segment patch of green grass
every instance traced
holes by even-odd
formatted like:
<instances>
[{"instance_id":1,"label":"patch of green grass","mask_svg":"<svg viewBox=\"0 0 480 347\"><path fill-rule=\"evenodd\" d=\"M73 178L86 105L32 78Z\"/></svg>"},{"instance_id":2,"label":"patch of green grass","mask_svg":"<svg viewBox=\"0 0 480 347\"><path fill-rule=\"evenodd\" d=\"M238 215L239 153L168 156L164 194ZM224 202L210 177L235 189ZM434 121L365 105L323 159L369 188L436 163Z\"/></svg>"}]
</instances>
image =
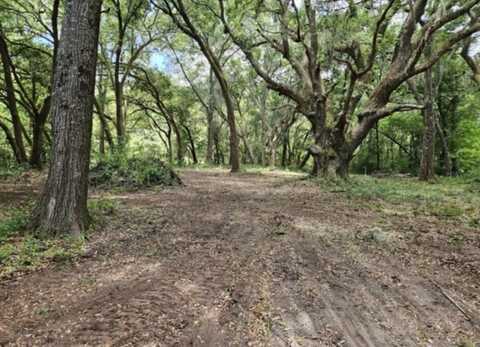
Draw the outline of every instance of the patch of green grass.
<instances>
[{"instance_id":1,"label":"patch of green grass","mask_svg":"<svg viewBox=\"0 0 480 347\"><path fill-rule=\"evenodd\" d=\"M29 215L26 209L13 209L8 215L6 219L0 220L0 244L11 236L16 235L25 229L28 224Z\"/></svg>"},{"instance_id":2,"label":"patch of green grass","mask_svg":"<svg viewBox=\"0 0 480 347\"><path fill-rule=\"evenodd\" d=\"M59 263L63 264L72 262L83 253L84 241L78 238L63 238L49 239L39 238L33 235L28 235L0 245L0 278L4 277L16 272L34 270L50 263Z\"/></svg>"},{"instance_id":3,"label":"patch of green grass","mask_svg":"<svg viewBox=\"0 0 480 347\"><path fill-rule=\"evenodd\" d=\"M26 208L20 208L10 211L7 216L0 220L0 278L10 275L13 273L27 271L36 269L51 263L67 263L72 261L83 253L84 245L84 239L65 237L53 237L43 234L35 234L27 229L31 207L29 203ZM105 211L106 205L101 210Z\"/></svg>"},{"instance_id":4,"label":"patch of green grass","mask_svg":"<svg viewBox=\"0 0 480 347\"><path fill-rule=\"evenodd\" d=\"M480 195L471 186L477 184L475 180L460 178L440 178L434 183L422 182L415 178L396 177L376 178L368 176L352 175L348 181L337 179L314 179L324 189L331 192L344 193L348 198L367 201L368 206L377 207L378 202L391 204L403 211L407 210L416 215L430 215L442 218L461 219L470 224L478 223L480 216Z\"/></svg>"},{"instance_id":5,"label":"patch of green grass","mask_svg":"<svg viewBox=\"0 0 480 347\"><path fill-rule=\"evenodd\" d=\"M92 199L88 201L88 207L89 215L91 219L91 225L90 229L94 229L99 226L103 226L106 222L108 216L113 216L116 212L118 208L118 203L116 200L109 198L98 198L96 199Z\"/></svg>"},{"instance_id":6,"label":"patch of green grass","mask_svg":"<svg viewBox=\"0 0 480 347\"><path fill-rule=\"evenodd\" d=\"M230 168L228 165L203 163L198 163L196 164L188 164L180 166L176 165L173 165L174 168L181 171L183 169L204 170L229 170Z\"/></svg>"},{"instance_id":7,"label":"patch of green grass","mask_svg":"<svg viewBox=\"0 0 480 347\"><path fill-rule=\"evenodd\" d=\"M27 168L16 164L11 164L13 165L1 166L0 167L0 180L2 179L6 179L15 177L19 177Z\"/></svg>"},{"instance_id":8,"label":"patch of green grass","mask_svg":"<svg viewBox=\"0 0 480 347\"><path fill-rule=\"evenodd\" d=\"M272 172L279 173L286 173L284 174L292 173L305 174L305 172L297 168L296 166L286 167L285 168L279 167L264 166L255 164L242 164L240 168L240 173L261 174L267 174ZM230 171L231 167L228 165L220 165L204 163L200 163L196 164L193 164L181 166L182 167L175 166L175 169L178 169L180 172L182 169L197 170L225 171Z\"/></svg>"},{"instance_id":9,"label":"patch of green grass","mask_svg":"<svg viewBox=\"0 0 480 347\"><path fill-rule=\"evenodd\" d=\"M95 199L89 200L88 205L89 213L92 215L97 216L104 215L102 216L109 215L113 215L117 209L118 207L118 203L116 200L107 198L98 198L100 199Z\"/></svg>"}]
</instances>

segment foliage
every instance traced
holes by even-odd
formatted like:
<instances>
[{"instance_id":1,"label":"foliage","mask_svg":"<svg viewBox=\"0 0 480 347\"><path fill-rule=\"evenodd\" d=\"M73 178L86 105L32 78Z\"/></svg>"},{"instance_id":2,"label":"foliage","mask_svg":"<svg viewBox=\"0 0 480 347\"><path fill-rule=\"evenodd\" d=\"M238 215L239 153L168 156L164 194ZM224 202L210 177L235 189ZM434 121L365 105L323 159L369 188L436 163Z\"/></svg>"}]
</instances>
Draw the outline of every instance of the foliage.
<instances>
[{"instance_id":1,"label":"foliage","mask_svg":"<svg viewBox=\"0 0 480 347\"><path fill-rule=\"evenodd\" d=\"M12 236L16 234L20 231L25 230L28 224L28 219L29 215L26 209L13 209L4 220L0 221L0 244L5 241Z\"/></svg>"},{"instance_id":2,"label":"foliage","mask_svg":"<svg viewBox=\"0 0 480 347\"><path fill-rule=\"evenodd\" d=\"M2 179L15 178L21 176L25 171L29 169L28 165L19 165L17 164L13 161L7 161L2 163L4 164L0 166L0 180Z\"/></svg>"},{"instance_id":3,"label":"foliage","mask_svg":"<svg viewBox=\"0 0 480 347\"><path fill-rule=\"evenodd\" d=\"M229 165L229 131L225 117L225 105L219 84L198 45L180 30L170 16L158 9L167 3L173 6L174 0L162 1L129 0L105 2L100 36L95 116L92 135L92 157L97 158L119 150L117 105L121 105L128 146L140 148L171 165L210 164ZM213 54L219 58L233 97L242 163L266 166L299 167L313 138L308 118L300 116L301 110L292 101L267 87L229 36L219 18L219 2L210 0L200 1L182 0L186 13L201 35L208 38L208 44ZM14 89L27 155L31 154L35 119L51 92L51 78L55 37L53 1L28 0L23 2L0 0L2 30L10 51ZM286 2L285 17L281 18L281 1L247 2L224 0L227 19L241 42L254 44L253 56L270 77L301 94L310 84L297 75L289 60L303 64L304 56L302 40L309 39L305 2ZM349 81L348 66L367 64L372 47L372 38L380 14L386 7L386 2L373 2L369 5L364 2L348 1L341 10L333 1L315 4L320 46L318 57L328 96L327 119L330 124L342 112ZM454 174L479 176L480 167L480 132L478 83L472 80L470 69L459 53L465 42L461 42L438 61L433 71L437 93L434 102L452 161ZM377 131L373 128L355 153L351 167L354 173L393 172L417 174L422 148L423 122L421 112L411 111L380 119ZM356 82L353 99L358 101L357 110L349 119L347 138L358 123L357 113L364 108L374 88L387 75L403 20L409 12L406 2L397 1L389 11L379 36L371 70ZM10 165L16 158L6 136L15 129L5 96L0 101L0 122L6 126L0 130L0 177L18 175L17 168ZM423 78L421 74L411 79L417 87L418 99L405 82L392 94L391 102L422 104L424 96ZM449 36L464 27L466 18L460 17L446 27L437 29L434 41L434 51L446 42ZM436 173L444 176L445 153L437 131L435 147ZM42 158L46 164L52 140L52 132L48 120L43 127ZM142 170L127 168L141 172L114 184L143 185ZM284 37L280 36L283 23L287 25L289 54L281 55ZM65 7L61 1L56 29L60 29ZM4 67L0 63L0 88L5 89ZM311 159L303 167L308 171L313 163ZM213 152L213 158L206 156L209 147ZM131 157L145 154L129 152ZM469 55L476 60L473 48ZM120 93L115 79L122 85ZM301 37L294 38L298 28Z\"/></svg>"},{"instance_id":4,"label":"foliage","mask_svg":"<svg viewBox=\"0 0 480 347\"><path fill-rule=\"evenodd\" d=\"M50 263L63 263L72 261L83 253L84 240L77 238L51 238L45 235L32 234L28 232L29 208L11 210L6 217L0 220L0 278L7 276L19 271L23 272L39 268L45 266Z\"/></svg>"},{"instance_id":5,"label":"foliage","mask_svg":"<svg viewBox=\"0 0 480 347\"><path fill-rule=\"evenodd\" d=\"M469 95L461 107L459 111L461 119L458 123L455 134L456 144L458 149L456 155L463 172L478 173L480 172L480 118L472 110L480 108L480 103L478 95Z\"/></svg>"},{"instance_id":6,"label":"foliage","mask_svg":"<svg viewBox=\"0 0 480 347\"><path fill-rule=\"evenodd\" d=\"M154 157L131 157L127 155L117 153L101 160L90 170L90 181L93 186L108 187L119 187L134 188L161 185L167 186L180 185L181 181L177 174L167 165L162 161Z\"/></svg>"}]
</instances>

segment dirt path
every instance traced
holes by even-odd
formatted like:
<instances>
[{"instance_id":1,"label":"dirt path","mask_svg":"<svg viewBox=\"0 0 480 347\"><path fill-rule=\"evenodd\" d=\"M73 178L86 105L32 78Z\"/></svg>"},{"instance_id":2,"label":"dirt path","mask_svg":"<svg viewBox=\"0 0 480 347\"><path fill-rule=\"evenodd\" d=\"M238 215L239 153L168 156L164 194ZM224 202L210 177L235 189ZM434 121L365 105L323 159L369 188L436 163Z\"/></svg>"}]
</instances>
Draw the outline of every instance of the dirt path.
<instances>
[{"instance_id":1,"label":"dirt path","mask_svg":"<svg viewBox=\"0 0 480 347\"><path fill-rule=\"evenodd\" d=\"M159 191L120 194L114 197L121 205L106 228L92 237L88 256L74 265L57 266L0 284L0 345L70 346L74 345L115 346L457 346L463 341L480 342L480 288L479 255L480 239L477 231L465 229L466 241L461 249L453 249L444 242L449 229L462 226L435 220L397 215L386 216L365 204L355 203L337 194L323 192L311 183L300 181L295 176L242 174L233 176L221 171L186 171L181 174L187 186ZM464 310L468 318L454 305L452 300Z\"/></svg>"}]
</instances>

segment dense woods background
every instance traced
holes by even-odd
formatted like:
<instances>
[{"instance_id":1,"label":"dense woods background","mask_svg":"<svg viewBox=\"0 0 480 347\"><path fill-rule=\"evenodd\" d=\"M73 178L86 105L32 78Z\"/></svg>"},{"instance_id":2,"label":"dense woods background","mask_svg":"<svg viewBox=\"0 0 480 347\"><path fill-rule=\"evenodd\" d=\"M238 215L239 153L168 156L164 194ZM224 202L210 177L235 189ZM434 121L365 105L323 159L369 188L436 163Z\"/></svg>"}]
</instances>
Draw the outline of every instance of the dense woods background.
<instances>
[{"instance_id":1,"label":"dense woods background","mask_svg":"<svg viewBox=\"0 0 480 347\"><path fill-rule=\"evenodd\" d=\"M358 173L391 172L419 174L425 147L431 147L434 173L438 175L456 175L476 172L480 165L480 140L477 51L477 1L403 1L241 1L112 1L104 1L99 42L92 143L93 162L119 151L136 156L153 155L175 165L204 164L232 165L236 171L240 164L309 168L320 151L325 158L346 156L347 163L351 159L351 170ZM0 51L1 55L0 154L2 166L19 164L41 169L49 161L53 130L48 120L51 103L53 68L56 64L64 6L62 1L1 1ZM402 76L394 87L385 86L386 78L394 78L396 60L411 64L408 76ZM379 105L375 92L388 90L388 102ZM414 11L421 12L413 21L414 32L405 32ZM355 139L356 131L365 124L369 131ZM400 45L403 35L408 33L409 48ZM369 116L372 107L385 113ZM426 69L429 59L435 59L436 64ZM333 139L347 139L337 146Z\"/></svg>"}]
</instances>

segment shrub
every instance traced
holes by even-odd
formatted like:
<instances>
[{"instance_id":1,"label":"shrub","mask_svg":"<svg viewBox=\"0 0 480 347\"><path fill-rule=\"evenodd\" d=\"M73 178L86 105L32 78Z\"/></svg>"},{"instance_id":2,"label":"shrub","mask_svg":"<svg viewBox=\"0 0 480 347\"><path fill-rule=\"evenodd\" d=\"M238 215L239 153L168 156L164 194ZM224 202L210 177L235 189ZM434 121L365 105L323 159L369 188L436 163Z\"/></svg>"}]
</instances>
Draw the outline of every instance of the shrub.
<instances>
[{"instance_id":1,"label":"shrub","mask_svg":"<svg viewBox=\"0 0 480 347\"><path fill-rule=\"evenodd\" d=\"M107 158L97 163L90 171L90 183L95 186L120 187L128 187L133 188L160 185L169 186L182 184L181 180L175 172L161 160L152 157L140 158L134 158L122 156L117 154Z\"/></svg>"}]
</instances>

